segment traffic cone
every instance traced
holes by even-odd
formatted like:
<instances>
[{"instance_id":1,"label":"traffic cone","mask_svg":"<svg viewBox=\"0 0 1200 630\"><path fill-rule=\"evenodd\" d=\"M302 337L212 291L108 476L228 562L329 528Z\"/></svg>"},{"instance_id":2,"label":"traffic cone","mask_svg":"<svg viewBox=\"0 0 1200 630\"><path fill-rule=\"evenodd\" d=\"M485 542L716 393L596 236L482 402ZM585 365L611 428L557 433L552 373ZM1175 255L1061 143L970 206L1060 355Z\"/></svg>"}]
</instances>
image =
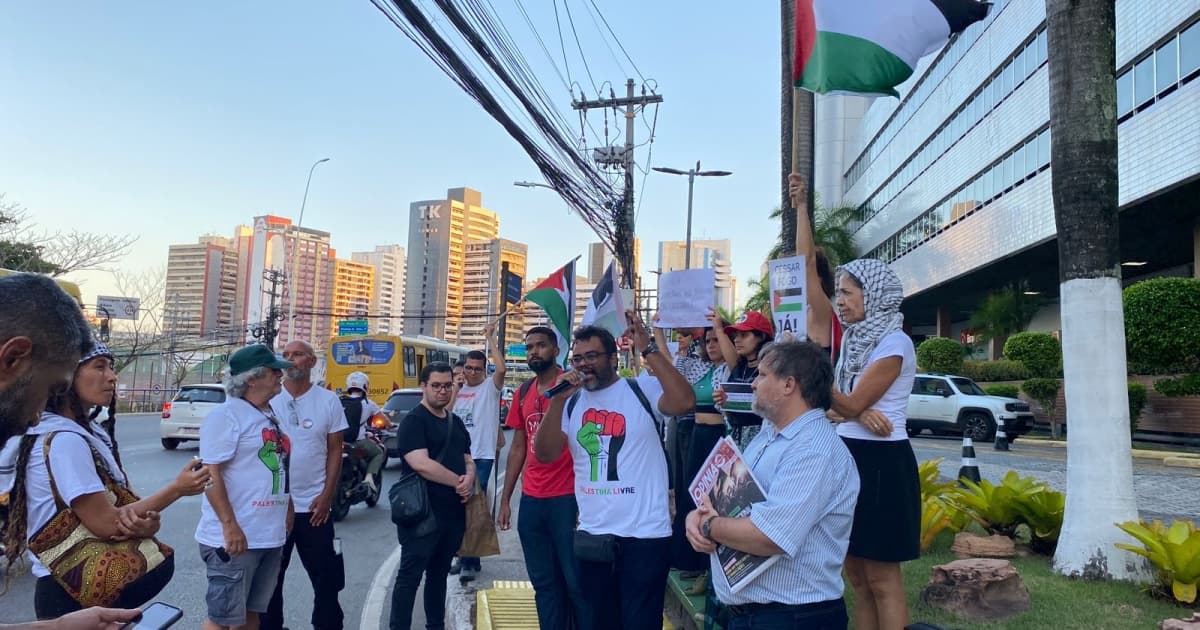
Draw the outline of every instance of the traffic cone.
<instances>
[{"instance_id":1,"label":"traffic cone","mask_svg":"<svg viewBox=\"0 0 1200 630\"><path fill-rule=\"evenodd\" d=\"M995 435L994 450L1001 451L1009 451L1009 442L1005 430L1005 423L1003 418L998 418Z\"/></svg>"},{"instance_id":2,"label":"traffic cone","mask_svg":"<svg viewBox=\"0 0 1200 630\"><path fill-rule=\"evenodd\" d=\"M964 434L962 445L962 463L958 475L959 480L966 479L978 484L981 480L979 469L976 462L975 452L972 439Z\"/></svg>"}]
</instances>

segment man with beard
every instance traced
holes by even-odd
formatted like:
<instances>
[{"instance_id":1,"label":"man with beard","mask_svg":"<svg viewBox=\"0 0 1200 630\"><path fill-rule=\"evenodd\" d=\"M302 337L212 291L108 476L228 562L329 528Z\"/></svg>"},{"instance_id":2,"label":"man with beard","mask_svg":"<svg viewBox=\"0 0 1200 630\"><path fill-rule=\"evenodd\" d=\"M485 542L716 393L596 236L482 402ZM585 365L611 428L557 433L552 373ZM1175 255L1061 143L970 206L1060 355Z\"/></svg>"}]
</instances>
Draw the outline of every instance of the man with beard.
<instances>
[{"instance_id":1,"label":"man with beard","mask_svg":"<svg viewBox=\"0 0 1200 630\"><path fill-rule=\"evenodd\" d=\"M831 404L833 370L827 351L812 343L785 342L773 344L760 359L753 386L755 393L754 411L767 421L743 454L766 499L753 504L748 517L722 517L708 498L686 518L686 534L695 551L711 554L712 584L717 596L730 612L730 628L782 627L815 630L848 627L842 575L859 488L859 476L853 459L824 412ZM736 592L732 590L715 551L718 545L758 556L779 558Z\"/></svg>"},{"instance_id":2,"label":"man with beard","mask_svg":"<svg viewBox=\"0 0 1200 630\"><path fill-rule=\"evenodd\" d=\"M548 463L540 462L533 454L534 438L550 401L543 394L554 385L562 371L556 363L559 349L555 333L549 327L539 326L530 329L525 336L527 363L536 376L522 384L514 395L506 422L513 433L497 521L502 530L511 528L511 499L518 480L524 475L517 527L529 576L535 591L535 600L540 628L574 628L587 606L579 585L578 568L573 549L573 534L578 512L574 491L574 475L569 451L564 444L555 460Z\"/></svg>"},{"instance_id":3,"label":"man with beard","mask_svg":"<svg viewBox=\"0 0 1200 630\"><path fill-rule=\"evenodd\" d=\"M0 363L0 445L12 436L23 434L28 426L35 422L52 393L68 386L81 356L91 348L92 342L90 331L77 303L49 277L33 274L15 274L0 278Z\"/></svg>"},{"instance_id":4,"label":"man with beard","mask_svg":"<svg viewBox=\"0 0 1200 630\"><path fill-rule=\"evenodd\" d=\"M9 437L21 435L39 416L51 394L69 385L80 357L92 347L92 335L77 303L50 278L35 274L14 274L0 277L0 366L0 444L7 442ZM7 630L103 630L135 619L140 611L93 607L52 620L0 626Z\"/></svg>"},{"instance_id":5,"label":"man with beard","mask_svg":"<svg viewBox=\"0 0 1200 630\"><path fill-rule=\"evenodd\" d=\"M342 630L343 612L338 601L338 593L344 586L344 566L334 546L334 527L329 513L340 474L344 433L348 426L341 402L337 395L312 383L311 374L317 358L312 346L303 340L293 340L284 347L283 358L293 364L284 371L283 390L271 400L271 406L291 444L291 496L296 509L294 526L283 547L278 580L267 611L261 619L262 630L281 630L284 621L283 584L293 549L297 549L314 590L314 602L311 619L313 630Z\"/></svg>"},{"instance_id":6,"label":"man with beard","mask_svg":"<svg viewBox=\"0 0 1200 630\"><path fill-rule=\"evenodd\" d=\"M592 605L584 628L642 630L662 627L662 610L670 557L671 524L668 495L668 473L661 428L663 416L681 415L694 409L695 395L692 386L673 365L673 359L651 342L649 331L633 311L625 313L630 327L626 334L656 376L622 380L617 373L617 347L613 334L602 328L587 325L574 331L571 361L574 369L557 377L570 386L552 398L536 435L534 453L543 464L558 459L564 446L569 446L574 466L576 500L579 506L579 523L574 545L580 568L580 585Z\"/></svg>"},{"instance_id":7,"label":"man with beard","mask_svg":"<svg viewBox=\"0 0 1200 630\"><path fill-rule=\"evenodd\" d=\"M424 576L424 609L428 628L441 628L445 615L446 588L451 559L460 547L466 527L465 503L472 494L475 482L475 465L471 455L470 436L462 420L449 411L453 385L452 367L447 363L438 361L426 365L419 374L423 400L401 422L397 436L402 452L402 475L414 471L426 480L429 507L437 524L433 532L423 532L418 525L410 527L398 526L398 538L404 549L393 588L390 621L390 630L409 630L416 593Z\"/></svg>"}]
</instances>

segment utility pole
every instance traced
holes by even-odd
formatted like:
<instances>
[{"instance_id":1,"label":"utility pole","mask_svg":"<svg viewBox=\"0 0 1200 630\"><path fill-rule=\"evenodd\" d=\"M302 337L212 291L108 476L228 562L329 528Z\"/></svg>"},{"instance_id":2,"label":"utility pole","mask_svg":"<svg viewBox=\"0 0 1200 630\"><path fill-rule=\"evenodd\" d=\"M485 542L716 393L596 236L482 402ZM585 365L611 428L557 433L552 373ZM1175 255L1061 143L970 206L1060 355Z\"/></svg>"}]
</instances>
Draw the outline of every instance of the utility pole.
<instances>
[{"instance_id":1,"label":"utility pole","mask_svg":"<svg viewBox=\"0 0 1200 630\"><path fill-rule=\"evenodd\" d=\"M266 292L270 299L266 320L263 324L253 327L252 335L269 348L274 349L274 343L278 333L277 323L282 315L277 302L280 296L279 286L286 277L286 273L274 268L270 268L264 274L264 278L270 285L270 289Z\"/></svg>"},{"instance_id":2,"label":"utility pole","mask_svg":"<svg viewBox=\"0 0 1200 630\"><path fill-rule=\"evenodd\" d=\"M635 120L638 107L663 102L663 97L658 94L647 94L644 87L640 96L635 95L635 85L633 79L628 79L626 85L626 97L618 98L610 90L610 98L582 99L572 101L573 109L584 111L600 108L611 108L622 111L626 120L626 131L625 144L622 150L616 152L612 146L594 150L595 161L600 164L623 167L624 173L624 191L621 199L617 201L616 230L616 256L622 267L622 284L629 288L637 288L637 273L633 260L635 228L634 184L633 162L635 141Z\"/></svg>"}]
</instances>

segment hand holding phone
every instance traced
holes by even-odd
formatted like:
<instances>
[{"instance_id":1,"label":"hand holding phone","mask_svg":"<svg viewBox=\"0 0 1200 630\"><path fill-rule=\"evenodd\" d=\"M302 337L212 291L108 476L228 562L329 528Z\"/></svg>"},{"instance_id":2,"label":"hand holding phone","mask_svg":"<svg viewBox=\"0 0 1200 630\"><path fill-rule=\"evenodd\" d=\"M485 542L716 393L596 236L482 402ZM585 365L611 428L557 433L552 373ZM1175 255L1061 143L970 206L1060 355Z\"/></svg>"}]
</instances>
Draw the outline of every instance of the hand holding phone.
<instances>
[{"instance_id":1,"label":"hand holding phone","mask_svg":"<svg viewBox=\"0 0 1200 630\"><path fill-rule=\"evenodd\" d=\"M182 612L179 608L160 602L154 602L143 609L141 615L134 621L126 624L123 628L130 630L164 630L172 626L182 618Z\"/></svg>"}]
</instances>

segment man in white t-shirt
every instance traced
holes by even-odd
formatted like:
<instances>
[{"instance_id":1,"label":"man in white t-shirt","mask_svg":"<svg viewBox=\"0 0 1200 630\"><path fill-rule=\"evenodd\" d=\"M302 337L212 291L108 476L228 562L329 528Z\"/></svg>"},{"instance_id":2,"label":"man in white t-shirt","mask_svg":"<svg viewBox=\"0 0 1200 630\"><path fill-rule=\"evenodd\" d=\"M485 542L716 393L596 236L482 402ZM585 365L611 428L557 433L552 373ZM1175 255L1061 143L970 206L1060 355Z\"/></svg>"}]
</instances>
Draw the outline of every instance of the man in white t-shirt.
<instances>
[{"instance_id":1,"label":"man in white t-shirt","mask_svg":"<svg viewBox=\"0 0 1200 630\"><path fill-rule=\"evenodd\" d=\"M283 357L293 364L284 371L283 390L271 400L271 405L291 443L291 496L296 509L295 524L283 548L278 580L266 614L261 617L262 630L282 630L284 625L283 584L293 549L297 549L313 586L314 600L311 621L314 630L342 630L343 612L338 601L338 593L344 586L344 566L334 544L334 529L330 512L340 473L344 435L347 425L341 402L337 395L312 383L311 372L316 363L316 355L311 345L303 340L293 340L284 347Z\"/></svg>"},{"instance_id":2,"label":"man in white t-shirt","mask_svg":"<svg viewBox=\"0 0 1200 630\"><path fill-rule=\"evenodd\" d=\"M237 350L230 359L224 384L229 399L207 415L200 429L200 458L212 475L212 487L205 493L195 536L207 568L208 586L206 595L207 617L202 627L208 630L257 626L257 616L267 610L279 573L282 551L294 514L289 492L289 464L290 442L269 402L281 389L282 370L293 365L279 358L266 345L256 344Z\"/></svg>"},{"instance_id":3,"label":"man in white t-shirt","mask_svg":"<svg viewBox=\"0 0 1200 630\"><path fill-rule=\"evenodd\" d=\"M492 323L485 328L484 335L490 346L493 362L496 367L491 377L487 378L487 357L483 351L471 350L465 357L463 367L464 382L458 386L455 395L453 412L462 419L471 437L472 454L481 488L485 495L498 451L503 446L503 436L500 430L500 403L506 371L503 347L495 336L496 324ZM460 582L465 583L475 580L481 568L479 558L463 557L459 562Z\"/></svg>"},{"instance_id":4,"label":"man in white t-shirt","mask_svg":"<svg viewBox=\"0 0 1200 630\"><path fill-rule=\"evenodd\" d=\"M591 620L584 620L583 628L659 629L670 558L671 524L668 499L668 471L661 430L662 416L681 415L695 408L695 396L691 385L674 367L672 358L652 344L648 330L634 312L626 312L631 328L626 334L656 376L622 380L617 373L617 347L613 334L602 328L586 325L573 332L572 369L557 378L571 386L553 397L535 437L534 449L537 460L546 463L558 457L565 443L574 461L575 493L580 511L575 549L580 571L580 589L592 603Z\"/></svg>"}]
</instances>

